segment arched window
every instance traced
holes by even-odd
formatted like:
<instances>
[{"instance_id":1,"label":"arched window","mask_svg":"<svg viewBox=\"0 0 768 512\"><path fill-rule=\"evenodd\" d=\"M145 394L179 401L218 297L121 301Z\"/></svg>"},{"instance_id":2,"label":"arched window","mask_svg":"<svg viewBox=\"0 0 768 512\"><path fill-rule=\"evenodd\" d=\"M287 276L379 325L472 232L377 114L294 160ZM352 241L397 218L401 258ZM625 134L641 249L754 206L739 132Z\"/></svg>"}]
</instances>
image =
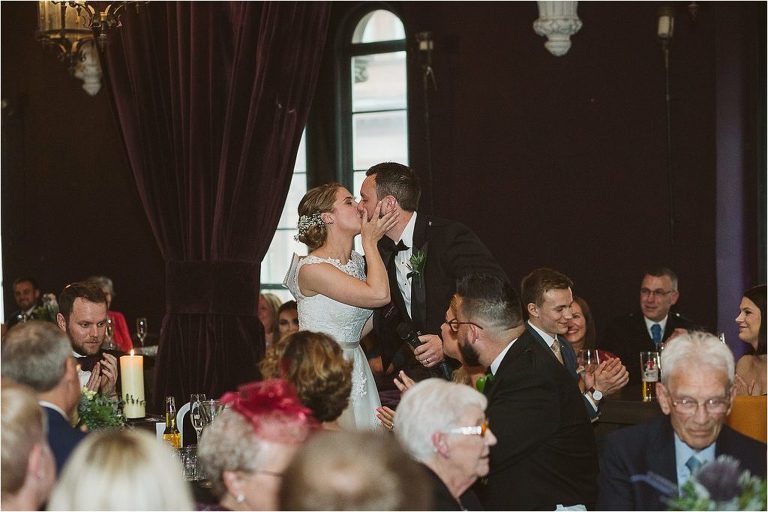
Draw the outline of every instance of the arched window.
<instances>
[{"instance_id":1,"label":"arched window","mask_svg":"<svg viewBox=\"0 0 768 512\"><path fill-rule=\"evenodd\" d=\"M378 8L352 19L352 24L345 33L347 39L342 46L339 83L340 87L340 181L351 188L352 194L358 195L366 170L377 163L391 160L408 165L408 103L405 30L402 22L393 12Z\"/></svg>"}]
</instances>

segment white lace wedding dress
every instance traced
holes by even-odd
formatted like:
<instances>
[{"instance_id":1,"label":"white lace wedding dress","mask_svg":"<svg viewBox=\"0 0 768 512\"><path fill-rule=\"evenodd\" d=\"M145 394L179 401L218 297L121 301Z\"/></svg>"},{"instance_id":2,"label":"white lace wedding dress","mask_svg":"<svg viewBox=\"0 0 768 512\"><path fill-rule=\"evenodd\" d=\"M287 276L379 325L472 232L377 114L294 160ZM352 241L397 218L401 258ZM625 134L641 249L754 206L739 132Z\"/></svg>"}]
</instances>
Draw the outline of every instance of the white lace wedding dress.
<instances>
[{"instance_id":1,"label":"white lace wedding dress","mask_svg":"<svg viewBox=\"0 0 768 512\"><path fill-rule=\"evenodd\" d=\"M353 250L350 260L343 266L338 259L326 259L311 255L303 257L295 255L284 282L297 300L299 325L301 329L329 334L337 341L343 350L345 358L353 362L352 385L349 405L339 419L340 426L346 430L376 430L381 427L375 416L376 410L381 405L374 379L365 355L360 345L362 330L373 310L348 305L320 294L308 297L301 294L298 284L298 275L302 266L310 264L329 263L349 275L361 280L366 281L363 256Z\"/></svg>"}]
</instances>

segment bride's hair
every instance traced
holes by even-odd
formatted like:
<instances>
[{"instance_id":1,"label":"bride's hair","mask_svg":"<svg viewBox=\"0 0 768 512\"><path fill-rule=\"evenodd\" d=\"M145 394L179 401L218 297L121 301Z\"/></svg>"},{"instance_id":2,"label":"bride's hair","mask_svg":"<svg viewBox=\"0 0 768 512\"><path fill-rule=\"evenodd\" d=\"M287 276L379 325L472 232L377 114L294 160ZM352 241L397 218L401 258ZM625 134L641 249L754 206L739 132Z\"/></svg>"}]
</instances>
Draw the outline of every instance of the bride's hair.
<instances>
[{"instance_id":1,"label":"bride's hair","mask_svg":"<svg viewBox=\"0 0 768 512\"><path fill-rule=\"evenodd\" d=\"M320 214L332 211L335 200L336 192L342 185L334 182L321 185L310 190L305 194L298 206L299 222L299 232L297 237L298 241L306 244L310 252L322 246L326 239L327 235L327 230L325 224L321 221L313 221L319 218Z\"/></svg>"}]
</instances>

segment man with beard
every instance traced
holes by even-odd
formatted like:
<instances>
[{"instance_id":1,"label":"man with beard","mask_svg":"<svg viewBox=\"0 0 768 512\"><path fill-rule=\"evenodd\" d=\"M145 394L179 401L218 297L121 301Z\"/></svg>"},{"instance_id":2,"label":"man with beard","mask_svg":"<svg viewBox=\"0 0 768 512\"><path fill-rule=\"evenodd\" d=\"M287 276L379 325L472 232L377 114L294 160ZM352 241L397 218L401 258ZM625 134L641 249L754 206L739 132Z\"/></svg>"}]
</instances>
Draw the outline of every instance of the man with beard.
<instances>
[{"instance_id":1,"label":"man with beard","mask_svg":"<svg viewBox=\"0 0 768 512\"><path fill-rule=\"evenodd\" d=\"M471 274L459 279L456 295L456 318L450 321L451 328L458 333L458 343L466 364L488 366L493 377L487 377L484 392L489 401L486 413L498 441L491 453L489 475L475 486L483 506L490 510L554 510L559 507L586 505L589 509L596 502L597 455L593 432L575 379L523 325L520 297L507 282L499 277L483 274Z\"/></svg>"},{"instance_id":2,"label":"man with beard","mask_svg":"<svg viewBox=\"0 0 768 512\"><path fill-rule=\"evenodd\" d=\"M18 323L36 319L34 309L38 307L41 293L36 281L30 277L20 277L14 280L13 285L14 297L18 310L11 314L7 323L8 328L12 327Z\"/></svg>"},{"instance_id":3,"label":"man with beard","mask_svg":"<svg viewBox=\"0 0 768 512\"><path fill-rule=\"evenodd\" d=\"M68 335L74 355L80 365L79 378L81 385L93 391L97 391L106 396L116 396L117 362L113 355L101 352L100 348L104 340L108 316L106 296L98 286L87 282L77 282L66 286L59 296L59 312L57 316L57 325Z\"/></svg>"}]
</instances>

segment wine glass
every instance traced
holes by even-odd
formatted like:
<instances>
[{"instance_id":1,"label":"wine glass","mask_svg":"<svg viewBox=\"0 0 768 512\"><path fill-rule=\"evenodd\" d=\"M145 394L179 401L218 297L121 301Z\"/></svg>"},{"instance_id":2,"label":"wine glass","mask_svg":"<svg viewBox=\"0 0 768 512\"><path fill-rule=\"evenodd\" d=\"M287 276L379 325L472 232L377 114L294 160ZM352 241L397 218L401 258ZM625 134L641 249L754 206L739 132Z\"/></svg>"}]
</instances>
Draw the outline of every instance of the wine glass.
<instances>
[{"instance_id":1,"label":"wine glass","mask_svg":"<svg viewBox=\"0 0 768 512\"><path fill-rule=\"evenodd\" d=\"M593 349L581 349L577 356L577 372L580 373L586 372L592 374L600 362L597 350Z\"/></svg>"},{"instance_id":2,"label":"wine glass","mask_svg":"<svg viewBox=\"0 0 768 512\"><path fill-rule=\"evenodd\" d=\"M200 407L202 411L202 415L204 419L204 423L203 428L213 422L218 415L223 411L224 405L218 400L212 400L202 400L200 403Z\"/></svg>"},{"instance_id":3,"label":"wine glass","mask_svg":"<svg viewBox=\"0 0 768 512\"><path fill-rule=\"evenodd\" d=\"M108 318L106 327L105 332L105 336L104 341L101 348L104 350L113 350L117 348L116 344L114 342L114 331L111 318Z\"/></svg>"},{"instance_id":4,"label":"wine glass","mask_svg":"<svg viewBox=\"0 0 768 512\"><path fill-rule=\"evenodd\" d=\"M144 345L144 341L147 335L148 329L148 323L146 317L139 317L136 321L136 335L140 342L140 346L143 347Z\"/></svg>"},{"instance_id":5,"label":"wine glass","mask_svg":"<svg viewBox=\"0 0 768 512\"><path fill-rule=\"evenodd\" d=\"M190 410L189 412L192 425L196 432L198 441L199 442L202 430L205 425L204 417L200 403L206 400L206 394L190 394Z\"/></svg>"}]
</instances>

